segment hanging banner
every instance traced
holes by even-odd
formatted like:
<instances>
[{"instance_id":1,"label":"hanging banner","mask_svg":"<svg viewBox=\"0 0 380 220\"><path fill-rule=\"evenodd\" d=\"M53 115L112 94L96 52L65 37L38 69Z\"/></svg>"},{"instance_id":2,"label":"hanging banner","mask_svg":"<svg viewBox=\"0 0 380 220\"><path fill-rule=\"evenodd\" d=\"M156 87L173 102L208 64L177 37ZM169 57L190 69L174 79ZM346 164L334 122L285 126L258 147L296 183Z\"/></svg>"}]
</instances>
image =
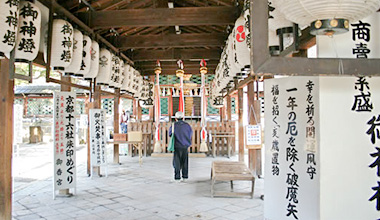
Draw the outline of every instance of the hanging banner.
<instances>
[{"instance_id":1,"label":"hanging banner","mask_svg":"<svg viewBox=\"0 0 380 220\"><path fill-rule=\"evenodd\" d=\"M245 127L246 143L246 148L249 149L261 149L262 144L261 133L261 126L259 125L248 125Z\"/></svg>"},{"instance_id":2,"label":"hanging banner","mask_svg":"<svg viewBox=\"0 0 380 220\"><path fill-rule=\"evenodd\" d=\"M89 113L90 115L90 138L91 160L91 166L99 166L107 163L106 158L106 117L105 119L106 114L104 109L90 109Z\"/></svg>"},{"instance_id":3,"label":"hanging banner","mask_svg":"<svg viewBox=\"0 0 380 220\"><path fill-rule=\"evenodd\" d=\"M54 92L54 126L53 130L54 132L54 190L66 189L75 188L76 184L76 155L75 132L75 116L76 94L73 92Z\"/></svg>"}]
</instances>

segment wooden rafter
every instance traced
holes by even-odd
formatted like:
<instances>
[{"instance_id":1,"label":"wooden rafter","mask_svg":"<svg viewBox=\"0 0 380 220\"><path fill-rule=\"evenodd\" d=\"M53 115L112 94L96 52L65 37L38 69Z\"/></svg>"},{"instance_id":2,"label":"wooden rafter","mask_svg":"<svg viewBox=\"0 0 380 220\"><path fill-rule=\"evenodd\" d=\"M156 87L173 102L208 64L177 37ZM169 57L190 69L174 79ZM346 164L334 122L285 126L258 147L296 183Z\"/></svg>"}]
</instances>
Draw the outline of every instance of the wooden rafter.
<instances>
[{"instance_id":1,"label":"wooden rafter","mask_svg":"<svg viewBox=\"0 0 380 220\"><path fill-rule=\"evenodd\" d=\"M212 50L202 49L182 49L174 48L176 49L162 50L135 50L131 56L134 61L146 61L150 60L154 61L158 59L165 60L176 60L180 59L184 60L197 59L202 59L219 60L220 58L221 50L216 49Z\"/></svg>"},{"instance_id":2,"label":"wooden rafter","mask_svg":"<svg viewBox=\"0 0 380 220\"><path fill-rule=\"evenodd\" d=\"M234 7L224 7L197 7L175 8L158 8L136 9L129 9L109 11L100 11L92 12L92 28L98 29L101 28L112 28L126 26L172 26L179 25L177 26L213 25L223 25L234 24L235 21L238 15L238 10ZM88 12L83 12L82 14L86 14Z\"/></svg>"},{"instance_id":3,"label":"wooden rafter","mask_svg":"<svg viewBox=\"0 0 380 220\"><path fill-rule=\"evenodd\" d=\"M160 48L175 47L179 48L190 47L216 46L223 46L227 35L217 33L219 34L180 34L152 35L136 35L119 37L117 40L118 44L118 47L122 50L133 48Z\"/></svg>"}]
</instances>

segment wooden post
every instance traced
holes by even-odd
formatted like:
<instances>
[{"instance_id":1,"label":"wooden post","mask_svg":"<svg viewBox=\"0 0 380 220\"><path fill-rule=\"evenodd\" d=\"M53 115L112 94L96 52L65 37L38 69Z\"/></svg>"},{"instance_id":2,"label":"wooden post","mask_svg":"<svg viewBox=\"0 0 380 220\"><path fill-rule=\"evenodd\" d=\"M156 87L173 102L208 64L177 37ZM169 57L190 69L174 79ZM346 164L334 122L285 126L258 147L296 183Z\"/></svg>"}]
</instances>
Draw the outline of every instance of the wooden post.
<instances>
[{"instance_id":1,"label":"wooden post","mask_svg":"<svg viewBox=\"0 0 380 220\"><path fill-rule=\"evenodd\" d=\"M119 111L120 93L120 89L115 89L114 106L114 134L119 133ZM113 161L114 163L119 164L119 144L114 144L113 157Z\"/></svg>"},{"instance_id":2,"label":"wooden post","mask_svg":"<svg viewBox=\"0 0 380 220\"><path fill-rule=\"evenodd\" d=\"M220 122L223 122L224 117L225 113L225 105L223 105L223 107L219 109L220 118Z\"/></svg>"},{"instance_id":3,"label":"wooden post","mask_svg":"<svg viewBox=\"0 0 380 220\"><path fill-rule=\"evenodd\" d=\"M239 110L238 108L239 124L239 151L238 155L239 161L245 162L244 161L244 147L245 149L244 142L244 135L243 116L243 90L244 89L240 88L238 90L238 102Z\"/></svg>"},{"instance_id":4,"label":"wooden post","mask_svg":"<svg viewBox=\"0 0 380 220\"><path fill-rule=\"evenodd\" d=\"M231 116L232 110L232 101L231 96L228 95L226 99L227 101L226 100L227 108L226 106L227 114L227 120L230 121L232 120Z\"/></svg>"},{"instance_id":5,"label":"wooden post","mask_svg":"<svg viewBox=\"0 0 380 220\"><path fill-rule=\"evenodd\" d=\"M14 81L9 78L9 59L2 59L0 66L0 78L2 79L0 83L0 151L0 215L0 219L4 219L8 220L12 219L12 153L13 131L13 109L14 91L13 89L14 85Z\"/></svg>"},{"instance_id":6,"label":"wooden post","mask_svg":"<svg viewBox=\"0 0 380 220\"><path fill-rule=\"evenodd\" d=\"M136 102L137 116L137 121L143 122L142 121L142 109L140 105L139 106L139 102L136 98L135 102L136 100L135 104Z\"/></svg>"}]
</instances>

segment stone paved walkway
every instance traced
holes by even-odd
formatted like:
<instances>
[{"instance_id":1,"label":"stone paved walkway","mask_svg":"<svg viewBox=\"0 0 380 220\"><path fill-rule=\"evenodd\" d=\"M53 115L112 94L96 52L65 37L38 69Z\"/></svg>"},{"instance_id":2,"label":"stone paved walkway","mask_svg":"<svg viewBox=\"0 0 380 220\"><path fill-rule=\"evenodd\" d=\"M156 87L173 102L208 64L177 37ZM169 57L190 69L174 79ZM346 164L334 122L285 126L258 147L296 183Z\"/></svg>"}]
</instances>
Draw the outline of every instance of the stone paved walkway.
<instances>
[{"instance_id":1,"label":"stone paved walkway","mask_svg":"<svg viewBox=\"0 0 380 220\"><path fill-rule=\"evenodd\" d=\"M190 158L189 180L185 183L172 183L173 172L171 158L165 157L161 158L149 157L143 159L143 166L139 166L138 157L121 156L121 165L113 164L108 165L108 177L96 177L92 179L87 176L84 161L86 151L83 149L77 152L77 157L82 158L78 160L77 175L77 185L76 194L71 197L57 197L53 200L52 182L51 177L44 177L24 184L18 181L22 176L18 175L15 184L15 191L13 195L13 219L22 220L47 219L51 220L70 219L87 220L106 219L155 219L216 219L220 220L227 219L239 220L244 219L263 220L263 202L260 198L264 191L263 180L256 180L254 198L210 198L210 191L211 183L210 178L211 164L213 160L237 160L237 156L229 159L223 157L213 158ZM245 182L235 182L234 190L249 191L251 183ZM222 182L215 184L218 190L228 190L230 186L228 182ZM45 171L52 163L42 162L40 167L34 168L34 172L38 169Z\"/></svg>"}]
</instances>

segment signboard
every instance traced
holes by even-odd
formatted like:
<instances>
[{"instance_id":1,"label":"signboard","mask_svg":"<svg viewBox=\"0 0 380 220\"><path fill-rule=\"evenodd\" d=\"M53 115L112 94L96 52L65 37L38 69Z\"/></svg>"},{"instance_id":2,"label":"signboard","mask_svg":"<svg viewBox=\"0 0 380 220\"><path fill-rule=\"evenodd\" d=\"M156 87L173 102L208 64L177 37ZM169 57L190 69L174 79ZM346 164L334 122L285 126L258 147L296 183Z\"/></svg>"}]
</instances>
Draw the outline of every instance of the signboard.
<instances>
[{"instance_id":1,"label":"signboard","mask_svg":"<svg viewBox=\"0 0 380 220\"><path fill-rule=\"evenodd\" d=\"M246 143L246 148L251 149L261 149L262 142L261 137L261 126L259 125L248 125L245 127Z\"/></svg>"},{"instance_id":2,"label":"signboard","mask_svg":"<svg viewBox=\"0 0 380 220\"><path fill-rule=\"evenodd\" d=\"M53 127L54 135L54 162L53 160L54 168L54 179L53 177L54 190L76 188L76 155L75 132L75 116L76 94L73 92L54 92L54 116L53 114L54 121Z\"/></svg>"},{"instance_id":3,"label":"signboard","mask_svg":"<svg viewBox=\"0 0 380 220\"><path fill-rule=\"evenodd\" d=\"M264 206L266 220L298 219L319 220L319 209L320 205L319 188L320 171L319 152L315 144L312 152L307 147L308 140L314 140L317 144L319 127L319 96L318 92L319 84L319 77L303 77L289 77L287 78L265 80L265 100L269 100L265 103L265 156L265 202Z\"/></svg>"},{"instance_id":4,"label":"signboard","mask_svg":"<svg viewBox=\"0 0 380 220\"><path fill-rule=\"evenodd\" d=\"M90 118L90 139L91 161L91 166L99 166L107 163L106 158L106 114L104 109L91 109L89 110Z\"/></svg>"},{"instance_id":5,"label":"signboard","mask_svg":"<svg viewBox=\"0 0 380 220\"><path fill-rule=\"evenodd\" d=\"M265 107L265 147L266 162L265 169L265 217L269 220L296 219L343 219L347 220L368 219L378 219L380 212L380 152L379 147L380 135L380 77L340 77L290 77L278 79L270 79L265 81L265 100L267 100Z\"/></svg>"}]
</instances>

